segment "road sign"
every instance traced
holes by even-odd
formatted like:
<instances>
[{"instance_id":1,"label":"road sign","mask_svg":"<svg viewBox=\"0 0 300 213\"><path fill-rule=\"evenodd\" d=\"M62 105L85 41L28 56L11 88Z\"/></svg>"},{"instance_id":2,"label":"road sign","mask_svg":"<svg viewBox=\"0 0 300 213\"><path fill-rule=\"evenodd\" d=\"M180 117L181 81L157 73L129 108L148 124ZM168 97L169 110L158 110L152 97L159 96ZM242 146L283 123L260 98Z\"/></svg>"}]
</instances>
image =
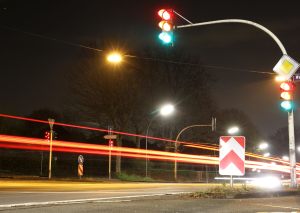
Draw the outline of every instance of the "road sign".
<instances>
[{"instance_id":1,"label":"road sign","mask_svg":"<svg viewBox=\"0 0 300 213\"><path fill-rule=\"evenodd\" d=\"M78 176L82 176L83 174L83 164L78 164Z\"/></svg>"},{"instance_id":2,"label":"road sign","mask_svg":"<svg viewBox=\"0 0 300 213\"><path fill-rule=\"evenodd\" d=\"M113 126L108 126L108 135L112 135L113 133Z\"/></svg>"},{"instance_id":3,"label":"road sign","mask_svg":"<svg viewBox=\"0 0 300 213\"><path fill-rule=\"evenodd\" d=\"M84 160L83 156L81 154L78 158L78 162L79 164L83 164Z\"/></svg>"},{"instance_id":4,"label":"road sign","mask_svg":"<svg viewBox=\"0 0 300 213\"><path fill-rule=\"evenodd\" d=\"M274 73L275 72L286 79L287 80L288 80L292 77L299 67L299 63L293 59L289 56L287 55L283 55L282 57L273 69Z\"/></svg>"},{"instance_id":5,"label":"road sign","mask_svg":"<svg viewBox=\"0 0 300 213\"><path fill-rule=\"evenodd\" d=\"M104 138L107 139L117 139L117 135L105 135Z\"/></svg>"},{"instance_id":6,"label":"road sign","mask_svg":"<svg viewBox=\"0 0 300 213\"><path fill-rule=\"evenodd\" d=\"M300 81L300 74L296 75L297 74L293 75L293 82L295 82Z\"/></svg>"},{"instance_id":7,"label":"road sign","mask_svg":"<svg viewBox=\"0 0 300 213\"><path fill-rule=\"evenodd\" d=\"M219 174L222 175L244 175L245 171L245 137L239 136L235 137L227 136L221 136L220 139L219 160Z\"/></svg>"}]
</instances>

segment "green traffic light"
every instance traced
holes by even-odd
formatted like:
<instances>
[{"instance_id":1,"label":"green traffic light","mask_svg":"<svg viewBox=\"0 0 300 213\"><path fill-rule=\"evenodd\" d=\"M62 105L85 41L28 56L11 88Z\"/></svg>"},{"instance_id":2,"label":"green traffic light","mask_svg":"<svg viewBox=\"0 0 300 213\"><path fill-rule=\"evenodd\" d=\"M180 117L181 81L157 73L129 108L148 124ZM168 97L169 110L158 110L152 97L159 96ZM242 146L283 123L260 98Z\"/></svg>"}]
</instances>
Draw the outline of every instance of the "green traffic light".
<instances>
[{"instance_id":1,"label":"green traffic light","mask_svg":"<svg viewBox=\"0 0 300 213\"><path fill-rule=\"evenodd\" d=\"M161 34L160 32L159 38L165 43L170 43L172 40L172 36L167 33L163 32Z\"/></svg>"},{"instance_id":2,"label":"green traffic light","mask_svg":"<svg viewBox=\"0 0 300 213\"><path fill-rule=\"evenodd\" d=\"M284 110L288 111L292 110L292 103L289 101L283 101L281 104L281 108Z\"/></svg>"}]
</instances>

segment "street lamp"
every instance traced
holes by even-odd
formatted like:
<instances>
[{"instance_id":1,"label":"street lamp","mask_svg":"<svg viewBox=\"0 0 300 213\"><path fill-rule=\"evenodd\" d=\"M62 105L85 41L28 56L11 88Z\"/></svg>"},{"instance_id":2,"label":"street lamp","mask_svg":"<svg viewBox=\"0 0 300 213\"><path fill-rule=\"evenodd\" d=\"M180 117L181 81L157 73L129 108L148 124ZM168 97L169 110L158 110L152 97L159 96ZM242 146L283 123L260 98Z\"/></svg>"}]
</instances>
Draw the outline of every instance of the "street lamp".
<instances>
[{"instance_id":1,"label":"street lamp","mask_svg":"<svg viewBox=\"0 0 300 213\"><path fill-rule=\"evenodd\" d=\"M237 132L239 129L236 127L234 127L228 130L229 135L230 134L233 134Z\"/></svg>"},{"instance_id":2,"label":"street lamp","mask_svg":"<svg viewBox=\"0 0 300 213\"><path fill-rule=\"evenodd\" d=\"M263 143L259 145L260 150L261 149L264 149L268 147L268 144L267 143Z\"/></svg>"},{"instance_id":3,"label":"street lamp","mask_svg":"<svg viewBox=\"0 0 300 213\"><path fill-rule=\"evenodd\" d=\"M159 115L167 115L171 113L174 109L175 108L171 105L168 105L164 107L160 110L160 114ZM147 143L148 133L150 126L152 122L158 115L157 116L153 117L148 126L146 133L146 180L147 178L147 159L148 161L147 154Z\"/></svg>"},{"instance_id":4,"label":"street lamp","mask_svg":"<svg viewBox=\"0 0 300 213\"><path fill-rule=\"evenodd\" d=\"M114 55L110 55L107 59L109 59L107 60L113 62L117 62L121 61L121 57L119 55L115 54Z\"/></svg>"}]
</instances>

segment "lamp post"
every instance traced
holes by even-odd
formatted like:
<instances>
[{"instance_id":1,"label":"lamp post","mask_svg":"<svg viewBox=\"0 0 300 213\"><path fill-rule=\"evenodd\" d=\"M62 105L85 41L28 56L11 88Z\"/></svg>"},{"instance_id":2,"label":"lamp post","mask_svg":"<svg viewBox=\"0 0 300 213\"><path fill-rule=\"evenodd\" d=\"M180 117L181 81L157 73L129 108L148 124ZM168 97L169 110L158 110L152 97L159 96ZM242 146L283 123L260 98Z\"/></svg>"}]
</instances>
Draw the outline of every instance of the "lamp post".
<instances>
[{"instance_id":1,"label":"lamp post","mask_svg":"<svg viewBox=\"0 0 300 213\"><path fill-rule=\"evenodd\" d=\"M160 114L159 115L167 115L171 113L173 111L174 107L172 105L168 105L164 107L160 110ZM147 143L148 133L150 126L153 121L158 115L157 116L153 117L148 126L146 133L146 180L148 175L147 174L148 171L147 170L147 163L148 159L147 154Z\"/></svg>"},{"instance_id":2,"label":"lamp post","mask_svg":"<svg viewBox=\"0 0 300 213\"><path fill-rule=\"evenodd\" d=\"M54 119L49 118L48 121L49 121L50 129L50 146L49 161L49 179L51 179L51 169L52 153L52 143L53 129L53 125L55 121Z\"/></svg>"},{"instance_id":3,"label":"lamp post","mask_svg":"<svg viewBox=\"0 0 300 213\"><path fill-rule=\"evenodd\" d=\"M231 135L234 136L234 132L235 133L239 130L238 127L232 127L234 128L230 128L228 131L229 134L233 134ZM233 187L233 177L234 176L230 175L230 185L232 189Z\"/></svg>"}]
</instances>

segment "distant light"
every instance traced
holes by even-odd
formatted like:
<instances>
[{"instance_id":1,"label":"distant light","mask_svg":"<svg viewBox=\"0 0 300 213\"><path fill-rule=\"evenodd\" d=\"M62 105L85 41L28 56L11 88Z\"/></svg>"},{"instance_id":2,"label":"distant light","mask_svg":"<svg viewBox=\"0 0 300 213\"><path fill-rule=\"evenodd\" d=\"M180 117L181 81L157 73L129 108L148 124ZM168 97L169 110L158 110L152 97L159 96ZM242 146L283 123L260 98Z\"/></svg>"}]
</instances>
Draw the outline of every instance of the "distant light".
<instances>
[{"instance_id":1,"label":"distant light","mask_svg":"<svg viewBox=\"0 0 300 213\"><path fill-rule=\"evenodd\" d=\"M278 179L274 177L268 177L264 178L260 178L253 181L252 184L264 187L273 187L271 188L277 187L281 184L280 183Z\"/></svg>"},{"instance_id":2,"label":"distant light","mask_svg":"<svg viewBox=\"0 0 300 213\"><path fill-rule=\"evenodd\" d=\"M228 133L230 133L231 134L236 132L240 129L236 128L238 127L234 127L230 129L229 128Z\"/></svg>"},{"instance_id":3,"label":"distant light","mask_svg":"<svg viewBox=\"0 0 300 213\"><path fill-rule=\"evenodd\" d=\"M298 147L299 152L300 151L300 147Z\"/></svg>"},{"instance_id":4,"label":"distant light","mask_svg":"<svg viewBox=\"0 0 300 213\"><path fill-rule=\"evenodd\" d=\"M270 156L270 153L266 153L265 152L264 157L266 157Z\"/></svg>"},{"instance_id":5,"label":"distant light","mask_svg":"<svg viewBox=\"0 0 300 213\"><path fill-rule=\"evenodd\" d=\"M276 165L276 163L275 162L271 162L271 165Z\"/></svg>"},{"instance_id":6,"label":"distant light","mask_svg":"<svg viewBox=\"0 0 300 213\"><path fill-rule=\"evenodd\" d=\"M260 145L259 146L260 149L264 149L268 147L268 144L266 143L264 143Z\"/></svg>"},{"instance_id":7,"label":"distant light","mask_svg":"<svg viewBox=\"0 0 300 213\"><path fill-rule=\"evenodd\" d=\"M161 114L163 115L167 115L171 113L173 111L174 107L172 105L168 105L164 107L161 109Z\"/></svg>"},{"instance_id":8,"label":"distant light","mask_svg":"<svg viewBox=\"0 0 300 213\"><path fill-rule=\"evenodd\" d=\"M256 168L253 168L252 171L256 171Z\"/></svg>"},{"instance_id":9,"label":"distant light","mask_svg":"<svg viewBox=\"0 0 300 213\"><path fill-rule=\"evenodd\" d=\"M281 76L277 76L276 79L276 81L285 81L285 78Z\"/></svg>"},{"instance_id":10,"label":"distant light","mask_svg":"<svg viewBox=\"0 0 300 213\"><path fill-rule=\"evenodd\" d=\"M108 60L113 62L117 62L121 61L121 57L118 55L110 55L108 58Z\"/></svg>"},{"instance_id":11,"label":"distant light","mask_svg":"<svg viewBox=\"0 0 300 213\"><path fill-rule=\"evenodd\" d=\"M260 170L257 170L258 173L260 173Z\"/></svg>"},{"instance_id":12,"label":"distant light","mask_svg":"<svg viewBox=\"0 0 300 213\"><path fill-rule=\"evenodd\" d=\"M289 160L289 157L285 156L284 155L282 159L285 160Z\"/></svg>"}]
</instances>

